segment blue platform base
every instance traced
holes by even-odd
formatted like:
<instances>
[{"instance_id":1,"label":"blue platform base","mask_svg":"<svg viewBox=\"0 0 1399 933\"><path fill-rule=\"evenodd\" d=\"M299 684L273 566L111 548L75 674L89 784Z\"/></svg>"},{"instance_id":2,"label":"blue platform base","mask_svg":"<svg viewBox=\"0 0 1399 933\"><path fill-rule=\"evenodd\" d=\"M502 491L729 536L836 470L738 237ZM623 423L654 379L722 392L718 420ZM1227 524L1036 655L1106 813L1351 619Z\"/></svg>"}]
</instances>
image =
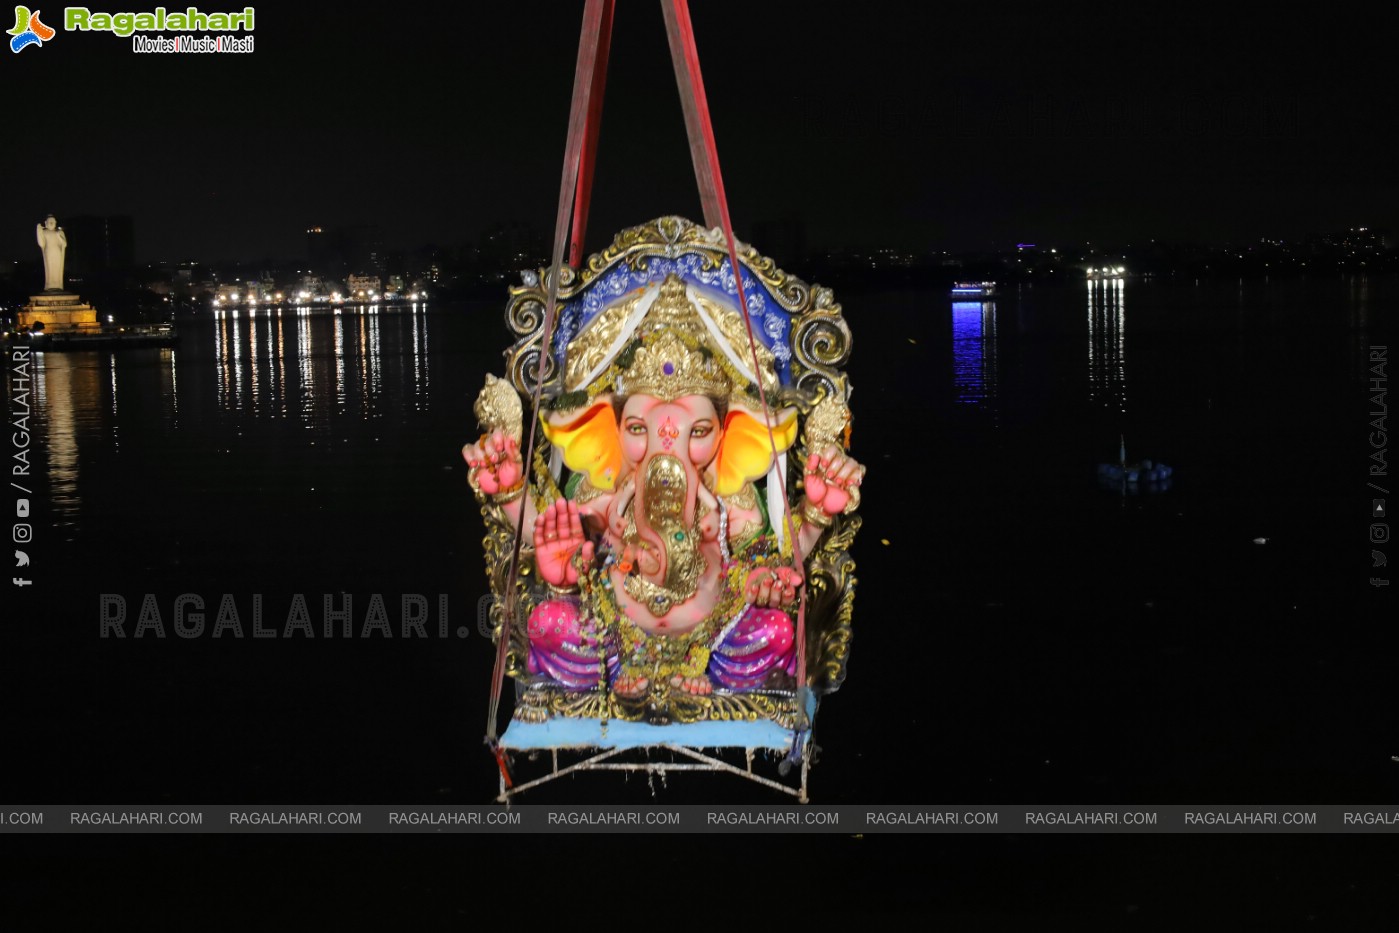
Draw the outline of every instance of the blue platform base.
<instances>
[{"instance_id":1,"label":"blue platform base","mask_svg":"<svg viewBox=\"0 0 1399 933\"><path fill-rule=\"evenodd\" d=\"M600 720L585 718L555 718L542 723L510 722L499 743L507 749L524 750L567 748L622 749L667 745L695 748L717 748L734 747L786 751L791 748L794 732L771 721L711 722L661 725L611 720L604 731Z\"/></svg>"},{"instance_id":2,"label":"blue platform base","mask_svg":"<svg viewBox=\"0 0 1399 933\"><path fill-rule=\"evenodd\" d=\"M501 747L514 750L562 749L624 749L669 745L695 749L710 748L768 749L785 752L792 748L795 732L770 720L744 721L705 721L687 724L654 725L649 723L609 720L604 730L601 719L557 717L541 723L530 723L512 720L500 740ZM817 702L813 695L807 702L808 721L814 720Z\"/></svg>"}]
</instances>

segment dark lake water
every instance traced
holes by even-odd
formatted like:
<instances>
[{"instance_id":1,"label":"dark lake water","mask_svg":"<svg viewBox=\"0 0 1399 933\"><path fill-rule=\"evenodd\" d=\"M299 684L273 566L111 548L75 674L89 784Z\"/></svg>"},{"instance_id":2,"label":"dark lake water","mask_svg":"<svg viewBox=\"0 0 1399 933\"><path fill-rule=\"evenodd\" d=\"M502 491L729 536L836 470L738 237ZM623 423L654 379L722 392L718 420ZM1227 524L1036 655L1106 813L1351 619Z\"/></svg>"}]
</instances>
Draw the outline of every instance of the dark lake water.
<instances>
[{"instance_id":1,"label":"dark lake water","mask_svg":"<svg viewBox=\"0 0 1399 933\"><path fill-rule=\"evenodd\" d=\"M853 454L869 464L850 679L819 711L813 794L821 802L1371 802L1392 798L1399 770L1392 690L1392 618L1371 586L1365 348L1393 324L1399 281L1351 277L1313 280L1012 287L990 304L954 305L940 293L837 293L855 335ZM13 801L149 802L476 802L493 794L496 771L481 746L492 649L475 631L475 601L486 592L479 521L458 448L477 433L470 405L487 371L501 372L503 302L417 310L220 317L186 324L177 349L43 355L36 368L33 588L7 592L2 657L9 759L0 796ZM211 627L221 593L232 593L250 635L252 593L264 594L270 627L280 628L292 594L305 593L318 631L322 594L353 594L357 628L371 594L385 594L396 635L399 594L426 594L436 635L438 593L450 597L446 639L176 639L172 603L182 592L203 595ZM1130 458L1154 457L1176 470L1170 490L1130 497L1097 487L1095 464L1116 459L1121 435ZM156 593L169 638L99 639L100 594L124 594L133 619L145 593ZM642 782L597 775L533 798L650 799ZM668 790L671 800L775 800L759 790L699 775Z\"/></svg>"}]
</instances>

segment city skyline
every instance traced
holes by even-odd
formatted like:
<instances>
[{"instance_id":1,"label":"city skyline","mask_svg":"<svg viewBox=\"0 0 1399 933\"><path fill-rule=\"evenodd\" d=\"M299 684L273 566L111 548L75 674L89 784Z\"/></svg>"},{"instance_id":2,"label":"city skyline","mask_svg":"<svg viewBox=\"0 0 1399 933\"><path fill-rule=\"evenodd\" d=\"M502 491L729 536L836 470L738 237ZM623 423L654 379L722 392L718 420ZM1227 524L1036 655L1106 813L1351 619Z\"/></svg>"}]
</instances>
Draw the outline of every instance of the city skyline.
<instances>
[{"instance_id":1,"label":"city skyline","mask_svg":"<svg viewBox=\"0 0 1399 933\"><path fill-rule=\"evenodd\" d=\"M132 215L82 215L57 220L70 233L80 230L73 269L76 273L190 267L245 268L300 266L320 274L389 274L388 266L402 267L406 257L414 257L408 264L432 262L425 257L442 257L453 263L499 263L499 271L509 274L522 268L547 265L547 236L542 230L497 222L453 243L387 241L377 224L352 224L340 228L318 225L304 229L305 247L282 255L229 256L180 254L160 257L141 256L133 245L137 240ZM1311 230L1289 238L1267 234L1243 239L1195 241L1144 236L1125 239L1045 240L1041 243L1006 241L963 246L877 242L806 246L806 226L789 218L784 222L758 221L755 235L738 237L764 254L791 261L823 258L895 256L902 261L935 261L940 257L993 256L1029 252L1061 253L1068 259L1085 260L1096 254L1154 247L1211 251L1313 248L1365 242L1367 251L1389 253L1399 247L1399 240L1388 227L1357 225L1327 230ZM18 257L0 257L0 279L39 262L26 243ZM593 252L607 244L600 242L590 245Z\"/></svg>"},{"instance_id":2,"label":"city skyline","mask_svg":"<svg viewBox=\"0 0 1399 933\"><path fill-rule=\"evenodd\" d=\"M1317 49L1312 21L1259 22L1247 15L1214 11L1206 20L1133 10L1081 17L1047 9L1025 14L887 8L881 17L779 3L750 8L705 3L693 14L737 231L769 253L754 230L765 224L800 223L810 248L979 249L1001 243L1157 240L1239 242L1361 225L1399 227L1399 188L1390 169L1394 129L1380 114L1385 92L1383 26L1348 35L1344 58ZM136 261L294 257L307 227L375 224L401 249L432 242L453 250L496 220L547 231L552 225L580 6L523 4L437 13L406 49L381 48L378 17L340 14L336 43L308 42L325 18L313 7L260 12L257 51L241 56L134 56L128 44L108 36L64 34L47 47L8 60L36 113L56 114L39 133L21 133L8 153L27 178L8 198L10 217L129 214L136 220ZM617 19L588 245L596 250L618 229L664 214L700 214L660 13L643 3L622 8ZM0 258L25 257L25 225L0 230Z\"/></svg>"}]
</instances>

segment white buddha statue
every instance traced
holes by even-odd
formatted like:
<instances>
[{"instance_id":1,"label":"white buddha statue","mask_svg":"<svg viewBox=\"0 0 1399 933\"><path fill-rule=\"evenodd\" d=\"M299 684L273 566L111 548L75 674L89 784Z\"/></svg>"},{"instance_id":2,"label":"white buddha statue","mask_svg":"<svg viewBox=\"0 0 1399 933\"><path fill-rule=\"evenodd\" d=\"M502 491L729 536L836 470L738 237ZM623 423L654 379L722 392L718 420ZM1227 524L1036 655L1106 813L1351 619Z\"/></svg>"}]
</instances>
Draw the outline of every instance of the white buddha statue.
<instances>
[{"instance_id":1,"label":"white buddha statue","mask_svg":"<svg viewBox=\"0 0 1399 933\"><path fill-rule=\"evenodd\" d=\"M63 292L63 270L65 253L67 245L66 235L52 214L48 215L45 221L36 227L37 240L44 259L45 282L44 287L47 292Z\"/></svg>"}]
</instances>

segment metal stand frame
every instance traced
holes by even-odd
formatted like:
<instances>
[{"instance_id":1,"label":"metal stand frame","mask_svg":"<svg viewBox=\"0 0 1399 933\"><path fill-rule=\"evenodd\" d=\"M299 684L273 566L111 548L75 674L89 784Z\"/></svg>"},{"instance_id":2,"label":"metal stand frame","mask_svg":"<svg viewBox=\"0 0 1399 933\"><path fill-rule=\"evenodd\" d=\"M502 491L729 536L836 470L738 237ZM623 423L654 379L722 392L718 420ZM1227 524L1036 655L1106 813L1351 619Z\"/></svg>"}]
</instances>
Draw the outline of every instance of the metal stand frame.
<instances>
[{"instance_id":1,"label":"metal stand frame","mask_svg":"<svg viewBox=\"0 0 1399 933\"><path fill-rule=\"evenodd\" d=\"M794 787L755 773L753 769L754 748L744 748L746 766L741 768L696 749L674 744L660 744L601 750L573 764L560 767L559 748L549 748L552 770L544 776L507 788L504 775L500 776L498 802L507 804L524 792L572 773L586 771L618 771L659 775L664 779L669 772L714 772L731 774L796 798L801 803L809 803L808 782L811 754L810 740L803 742L801 755L800 784ZM611 760L625 752L642 750L649 754L652 749L662 749L677 753L691 760L678 762L624 762Z\"/></svg>"}]
</instances>

